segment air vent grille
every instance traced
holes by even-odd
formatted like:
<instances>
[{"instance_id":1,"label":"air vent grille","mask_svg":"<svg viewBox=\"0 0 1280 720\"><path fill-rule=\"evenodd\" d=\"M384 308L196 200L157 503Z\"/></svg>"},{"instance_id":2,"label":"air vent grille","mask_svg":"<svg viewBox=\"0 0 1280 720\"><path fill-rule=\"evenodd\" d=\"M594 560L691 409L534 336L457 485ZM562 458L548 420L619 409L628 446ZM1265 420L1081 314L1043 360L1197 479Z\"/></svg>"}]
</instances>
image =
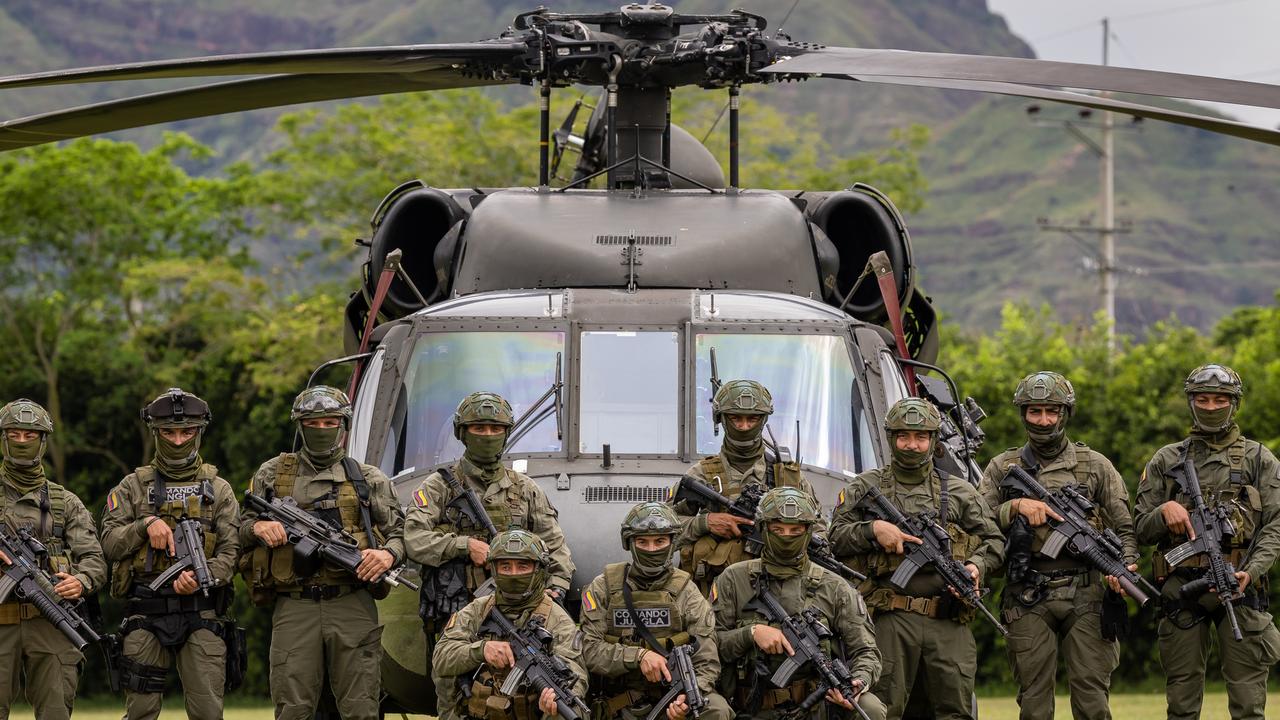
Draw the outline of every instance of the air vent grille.
<instances>
[{"instance_id":1,"label":"air vent grille","mask_svg":"<svg viewBox=\"0 0 1280 720\"><path fill-rule=\"evenodd\" d=\"M669 246L673 244L674 240L673 236L669 235L635 235L634 240L635 244L639 246ZM631 243L633 236L629 235L596 235L596 244L603 245L627 245Z\"/></svg>"},{"instance_id":2,"label":"air vent grille","mask_svg":"<svg viewBox=\"0 0 1280 720\"><path fill-rule=\"evenodd\" d=\"M587 486L584 490L584 501L590 503L623 503L634 504L644 502L666 502L668 489L664 487L642 486Z\"/></svg>"}]
</instances>

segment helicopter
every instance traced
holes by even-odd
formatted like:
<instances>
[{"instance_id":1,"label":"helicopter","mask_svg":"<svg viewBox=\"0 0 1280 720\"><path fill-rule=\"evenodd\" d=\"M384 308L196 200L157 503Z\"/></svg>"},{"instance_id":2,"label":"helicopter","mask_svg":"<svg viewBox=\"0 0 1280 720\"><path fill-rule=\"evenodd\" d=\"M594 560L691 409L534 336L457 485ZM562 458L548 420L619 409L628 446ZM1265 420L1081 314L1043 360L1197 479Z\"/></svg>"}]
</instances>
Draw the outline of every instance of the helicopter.
<instances>
[{"instance_id":1,"label":"helicopter","mask_svg":"<svg viewBox=\"0 0 1280 720\"><path fill-rule=\"evenodd\" d=\"M1280 132L1230 120L1064 89L1078 88L1280 108L1280 87L1258 83L1027 59L839 47L794 41L754 13L686 14L653 2L605 12L559 13L540 8L519 14L500 36L479 42L291 51L132 63L0 78L0 89L136 79L235 76L253 77L117 100L0 123L0 151L163 122L305 102L466 87L519 84L535 87L540 101L538 184L527 188L438 188L414 179L393 188L373 212L365 262L343 317L346 355L322 366L351 363L354 413L347 445L350 456L383 469L404 504L427 474L462 455L450 422L457 401L473 390L497 391L518 413L504 459L540 485L556 507L577 568L575 591L623 552L609 542L625 512L638 501L661 500L693 461L720 448L709 400L720 379L755 378L772 391L771 444L780 457L800 464L828 509L849 477L884 463L890 452L879 424L894 401L923 394L945 411L943 469L976 482L983 411L938 368L938 314L920 286L907 224L888 196L865 183L825 192L744 188L739 178L739 112L743 85L824 79L988 92L1063 103L1170 122L1280 146ZM382 677L386 711L435 713L416 595L398 590L378 605L386 626ZM671 92L682 86L726 93L728 103L729 171L671 117ZM578 103L553 132L551 90L571 86L599 88L601 96L580 130ZM568 182L553 188L552 180L571 155L577 157Z\"/></svg>"}]
</instances>

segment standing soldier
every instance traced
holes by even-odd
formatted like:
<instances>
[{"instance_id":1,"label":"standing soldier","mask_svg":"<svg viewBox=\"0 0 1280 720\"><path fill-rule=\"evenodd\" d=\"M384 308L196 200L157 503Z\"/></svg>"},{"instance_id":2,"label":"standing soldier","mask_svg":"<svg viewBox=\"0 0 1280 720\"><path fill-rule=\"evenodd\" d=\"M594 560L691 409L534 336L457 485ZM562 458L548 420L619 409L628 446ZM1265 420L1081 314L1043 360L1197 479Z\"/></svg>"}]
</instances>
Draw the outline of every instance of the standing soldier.
<instances>
[{"instance_id":1,"label":"standing soldier","mask_svg":"<svg viewBox=\"0 0 1280 720\"><path fill-rule=\"evenodd\" d=\"M1169 720L1199 718L1203 698L1204 678L1211 639L1216 635L1232 720L1264 719L1269 669L1280 657L1280 636L1268 611L1268 574L1280 551L1280 465L1267 447L1243 437L1234 419L1244 391L1238 373L1223 365L1211 364L1194 369L1184 383L1193 425L1189 439L1159 449L1144 469L1135 510L1138 541L1158 546L1152 560L1156 582L1161 585L1165 614L1157 627L1161 660L1165 672ZM1191 500L1179 481L1179 469L1188 457L1194 467L1207 508L1225 508L1236 530L1221 549L1223 558L1233 566L1242 596L1234 605L1244 640L1235 641L1224 608L1212 592L1184 598L1179 589L1206 574L1207 558L1202 554L1171 569L1162 553L1195 536L1190 517Z\"/></svg>"},{"instance_id":2,"label":"standing soldier","mask_svg":"<svg viewBox=\"0 0 1280 720\"><path fill-rule=\"evenodd\" d=\"M811 668L799 669L792 684L781 689L769 686L769 678L793 650L776 623L772 623L750 606L760 587L768 588L791 617L807 609L814 609L834 636L823 641L823 651L832 657L844 654L860 708L874 720L885 719L885 707L877 696L865 691L875 683L881 672L881 657L862 597L842 577L809 561L806 548L818 519L818 508L807 493L795 488L776 488L766 493L760 502L755 520L765 524L762 556L732 565L718 577L712 591L724 685L739 712L764 720L770 720L799 711L800 703L817 688ZM806 715L812 718L829 717L828 703L850 710L853 706L837 691L832 690Z\"/></svg>"},{"instance_id":3,"label":"standing soldier","mask_svg":"<svg viewBox=\"0 0 1280 720\"><path fill-rule=\"evenodd\" d=\"M974 617L974 611L948 591L936 569L929 565L915 574L902 594L887 582L902 561L909 544L922 542L889 522L875 518L861 500L873 486L904 514L933 513L944 518L954 559L963 562L978 587L983 576L1000 565L1004 543L989 506L969 483L938 470L933 463L941 418L936 408L926 400L908 397L892 405L883 424L891 447L891 465L861 473L843 490L833 518L831 539L836 556L849 559L869 576L860 589L874 616L876 639L888 667L874 691L889 704L888 718L901 718L919 672L926 681L927 693L938 719L973 718L972 699L977 661L975 639L966 624Z\"/></svg>"},{"instance_id":4,"label":"standing soldier","mask_svg":"<svg viewBox=\"0 0 1280 720\"><path fill-rule=\"evenodd\" d=\"M0 428L3 456L0 466L0 520L11 529L28 527L48 550L43 569L58 578L53 590L68 601L94 594L106 580L107 571L91 515L75 494L46 478L42 461L53 426L48 412L32 400L18 399L0 408ZM22 681L25 685L25 695L39 720L64 720L70 718L84 655L32 605L12 598L0 605L0 717L7 718Z\"/></svg>"},{"instance_id":5,"label":"standing soldier","mask_svg":"<svg viewBox=\"0 0 1280 720\"><path fill-rule=\"evenodd\" d=\"M386 476L377 468L344 456L344 436L353 411L345 393L332 387L318 386L302 391L294 401L291 416L302 437L301 453L285 453L262 464L253 477L248 491L263 497L293 497L301 508L356 538L363 558L354 574L327 563L302 569L279 521L259 518L253 509L244 509L239 541L246 550L241 563L256 604L274 606L270 660L270 688L277 718L309 720L315 712L326 673L342 718L372 720L378 717L380 692L381 633L374 597L385 596L387 584L370 585L404 559L403 513Z\"/></svg>"},{"instance_id":6,"label":"standing soldier","mask_svg":"<svg viewBox=\"0 0 1280 720\"><path fill-rule=\"evenodd\" d=\"M729 720L732 714L725 699L714 691L721 669L715 637L715 623L710 604L691 581L689 574L671 565L679 524L672 509L664 503L648 502L635 506L623 521L621 535L623 547L631 552L632 562L608 564L581 596L582 659L588 671L604 678L603 694L606 711L596 720L643 720L665 693L672 675L667 663L667 651L674 646L698 643L692 657L697 683L707 703L700 717L704 720ZM680 720L689 713L685 695L681 694L664 710L668 720Z\"/></svg>"},{"instance_id":7,"label":"standing soldier","mask_svg":"<svg viewBox=\"0 0 1280 720\"><path fill-rule=\"evenodd\" d=\"M586 693L587 675L580 662L580 649L575 640L576 628L568 613L545 593L549 579L550 554L544 542L532 533L518 529L500 533L491 543L487 560L497 588L493 594L473 600L450 619L434 651L432 666L433 680L437 688L448 688L448 693L439 700L439 720L456 720L467 717L483 720L535 720L538 711L549 718L557 715L556 694L549 687L536 694L525 685L514 697L502 694L499 689L516 661L509 639L499 637L486 622L489 612L495 608L518 629L523 629L535 618L550 635L547 653L560 659L568 667L575 679L572 690L579 699Z\"/></svg>"},{"instance_id":8,"label":"standing soldier","mask_svg":"<svg viewBox=\"0 0 1280 720\"><path fill-rule=\"evenodd\" d=\"M774 412L770 392L761 384L752 380L731 380L723 384L715 394L712 402L713 422L723 426L725 437L719 454L702 458L687 470L688 475L701 481L731 500L736 499L749 486L760 492L777 487L795 487L807 494L820 515L820 505L810 484L803 476L798 464L782 462L766 452L763 434L768 417ZM703 593L709 593L714 580L729 565L752 557L746 551L740 525L752 523L752 518L737 517L727 512L702 512L682 501L674 507L684 529L677 543L681 558L681 569L691 574ZM814 529L820 535L825 529L825 523L819 518Z\"/></svg>"},{"instance_id":9,"label":"standing soldier","mask_svg":"<svg viewBox=\"0 0 1280 720\"><path fill-rule=\"evenodd\" d=\"M1106 577L1114 591L1104 602L1104 579L1087 562L1067 551L1052 559L1040 553L1050 534L1049 519L1061 519L1042 500L1013 496L1000 487L1011 465L1019 465L1052 492L1071 485L1098 509L1091 521L1101 530L1112 529L1123 543L1125 564L1136 570L1137 549L1125 482L1102 454L1067 439L1065 429L1076 403L1073 385L1060 373L1043 371L1028 375L1016 386L1013 401L1020 413L1029 440L1024 446L1007 450L992 460L985 470L980 489L988 503L997 510L998 522L1007 535L1006 560L1008 583L1002 597L1002 614L1009 631L1007 644L1014 675L1019 685L1020 717L1024 720L1053 719L1055 683L1060 648L1068 670L1072 713L1075 718L1110 719L1109 696L1111 674L1119 664L1120 652L1117 630L1128 613L1114 578Z\"/></svg>"},{"instance_id":10,"label":"standing soldier","mask_svg":"<svg viewBox=\"0 0 1280 720\"><path fill-rule=\"evenodd\" d=\"M204 400L173 387L142 409L142 418L151 432L155 450L151 463L126 476L109 494L101 526L105 555L112 568L111 595L127 599L120 633L124 644L119 677L126 694L126 718L158 718L172 654L176 656L188 718L221 719L229 649L233 667L238 667L234 625L219 620L230 604L233 592L232 579L238 552L239 511L234 491L213 465L203 464L200 452L203 435L212 415ZM174 530L180 520L194 519L201 525L204 552L214 587L200 588L194 571L187 569L168 585L153 592L148 586L171 565L176 551Z\"/></svg>"}]
</instances>

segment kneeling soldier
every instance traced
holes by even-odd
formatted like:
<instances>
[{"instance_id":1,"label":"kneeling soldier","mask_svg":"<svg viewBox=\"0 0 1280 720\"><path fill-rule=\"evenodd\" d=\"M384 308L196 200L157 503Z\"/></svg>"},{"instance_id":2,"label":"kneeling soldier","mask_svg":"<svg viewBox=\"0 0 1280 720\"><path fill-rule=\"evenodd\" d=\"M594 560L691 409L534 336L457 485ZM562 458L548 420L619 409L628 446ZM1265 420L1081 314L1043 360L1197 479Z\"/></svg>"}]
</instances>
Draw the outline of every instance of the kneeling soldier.
<instances>
[{"instance_id":1,"label":"kneeling soldier","mask_svg":"<svg viewBox=\"0 0 1280 720\"><path fill-rule=\"evenodd\" d=\"M768 620L756 601L762 587L769 591L792 618L810 609L833 635L820 643L825 656L837 659L843 653L854 694L858 694L858 706L873 720L885 718L885 707L875 695L865 691L875 683L881 672L881 658L862 598L843 578L809 561L806 549L819 512L807 493L795 488L777 488L765 493L759 504L755 522L765 524L762 557L733 564L718 577L712 591L720 656L725 668L722 678L727 695L732 695L739 711L764 720L798 712L809 717L825 717L828 703L850 710L854 708L838 690L827 690L825 698L806 713L800 706L819 686L810 663L797 670L794 682L782 688L769 687L769 678L794 651L776 620Z\"/></svg>"},{"instance_id":2,"label":"kneeling soldier","mask_svg":"<svg viewBox=\"0 0 1280 720\"><path fill-rule=\"evenodd\" d=\"M521 529L500 533L490 544L487 563L495 580L496 592L476 599L451 617L434 650L432 661L433 681L437 688L452 688L450 696L438 698L439 720L455 720L466 717L488 720L534 720L539 712L548 716L557 716L557 702L580 704L586 690L587 676L580 663L580 649L575 640L576 628L568 613L546 594L551 559L545 543L539 537ZM536 623L550 636L546 647L537 648L563 664L574 698L560 697L549 686L536 693L523 684L518 694L506 695L499 690L523 651L515 652L510 641L488 621L491 610L496 610L519 631Z\"/></svg>"},{"instance_id":3,"label":"kneeling soldier","mask_svg":"<svg viewBox=\"0 0 1280 720\"><path fill-rule=\"evenodd\" d=\"M581 596L582 657L588 671L604 678L602 689L607 712L597 715L597 720L619 717L628 720L647 718L675 680L668 662L668 651L675 647L695 643L691 659L705 706L700 708L702 720L727 720L732 716L725 698L714 692L720 669L712 610L687 573L672 566L673 542L681 527L673 511L665 503L649 502L635 506L623 521L621 535L623 547L631 552L633 562L609 564ZM668 720L680 720L690 712L686 693L680 693L663 709Z\"/></svg>"},{"instance_id":4,"label":"kneeling soldier","mask_svg":"<svg viewBox=\"0 0 1280 720\"><path fill-rule=\"evenodd\" d=\"M109 494L102 522L104 552L113 572L111 590L113 597L127 598L121 632L124 644L120 678L126 693L126 718L158 718L168 669L175 654L188 718L222 718L227 650L235 644L223 641L229 632L234 640L235 627L218 620L231 601L231 583L238 551L239 510L234 491L213 465L203 464L199 453L203 434L212 417L205 401L174 387L147 405L141 413L152 434L155 450L152 462L127 476ZM201 526L202 546L212 587L201 587L193 569L186 570L157 590L148 587L175 561L175 527L190 518Z\"/></svg>"}]
</instances>

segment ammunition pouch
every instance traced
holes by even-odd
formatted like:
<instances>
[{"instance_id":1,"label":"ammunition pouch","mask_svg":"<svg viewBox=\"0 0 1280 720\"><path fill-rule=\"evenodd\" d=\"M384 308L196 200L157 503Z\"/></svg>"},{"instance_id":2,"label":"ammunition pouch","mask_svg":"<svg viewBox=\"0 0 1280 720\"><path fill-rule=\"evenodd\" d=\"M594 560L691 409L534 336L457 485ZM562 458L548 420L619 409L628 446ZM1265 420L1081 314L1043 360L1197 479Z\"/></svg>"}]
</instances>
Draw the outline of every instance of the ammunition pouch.
<instances>
[{"instance_id":1,"label":"ammunition pouch","mask_svg":"<svg viewBox=\"0 0 1280 720\"><path fill-rule=\"evenodd\" d=\"M127 657L121 656L118 662L118 686L128 691L147 694L164 693L167 683L168 667L146 665L133 660Z\"/></svg>"},{"instance_id":2,"label":"ammunition pouch","mask_svg":"<svg viewBox=\"0 0 1280 720\"><path fill-rule=\"evenodd\" d=\"M1207 554L1202 553L1186 560L1176 568L1172 567L1164 557L1164 553L1170 549L1169 547L1157 547L1152 554L1152 561L1153 575L1158 583L1162 583L1166 579L1175 575L1194 577L1202 574L1211 565ZM1240 568L1243 562L1247 548L1243 547L1234 547L1228 550L1222 550L1223 558L1234 567Z\"/></svg>"},{"instance_id":3,"label":"ammunition pouch","mask_svg":"<svg viewBox=\"0 0 1280 720\"><path fill-rule=\"evenodd\" d=\"M741 561L751 559L751 555L746 552L744 538L720 538L710 533L701 537L690 546L681 549L680 555L681 559L680 568L691 575L704 595L709 594L713 582L728 566Z\"/></svg>"},{"instance_id":4,"label":"ammunition pouch","mask_svg":"<svg viewBox=\"0 0 1280 720\"><path fill-rule=\"evenodd\" d=\"M543 716L537 705L537 696L532 694L522 694L512 697L501 694L494 686L497 682L491 679L483 680L478 678L470 684L470 693L463 692L464 702L460 704L463 714L478 720L538 720Z\"/></svg>"}]
</instances>

